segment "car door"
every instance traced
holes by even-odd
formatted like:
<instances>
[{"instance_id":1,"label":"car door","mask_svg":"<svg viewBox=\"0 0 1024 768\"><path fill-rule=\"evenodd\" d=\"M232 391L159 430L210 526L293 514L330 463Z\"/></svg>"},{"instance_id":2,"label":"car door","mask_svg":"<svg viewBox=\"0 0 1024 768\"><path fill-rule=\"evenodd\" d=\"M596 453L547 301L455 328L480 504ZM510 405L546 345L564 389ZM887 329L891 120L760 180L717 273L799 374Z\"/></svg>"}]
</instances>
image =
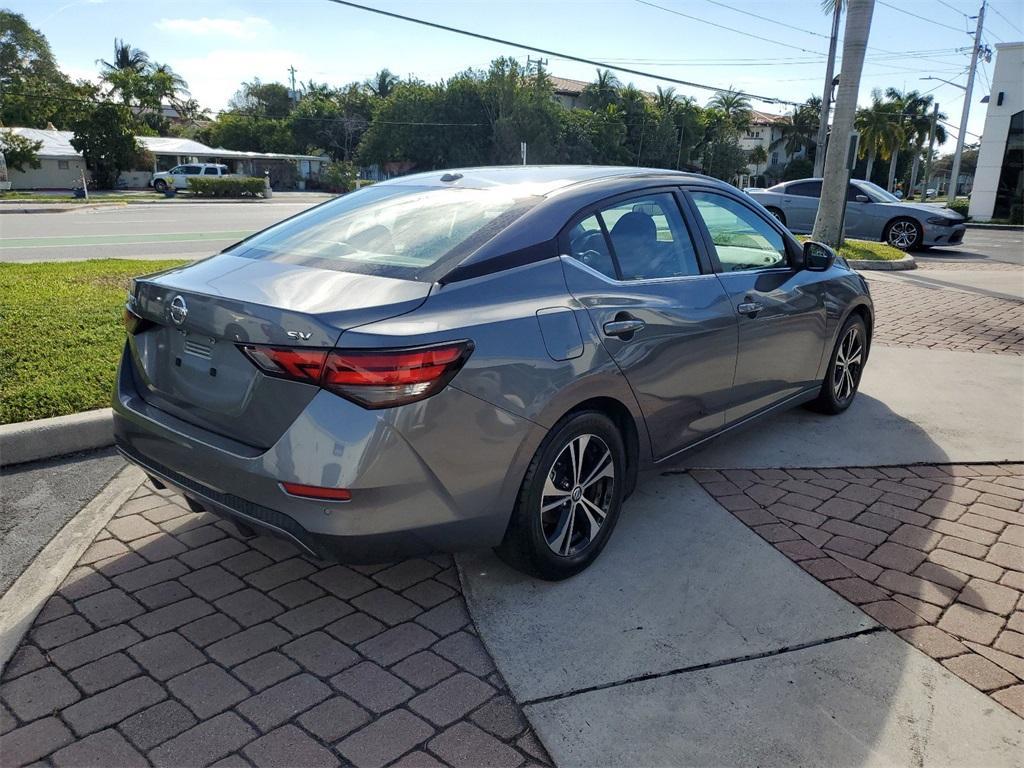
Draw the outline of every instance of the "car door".
<instances>
[{"instance_id":1,"label":"car door","mask_svg":"<svg viewBox=\"0 0 1024 768\"><path fill-rule=\"evenodd\" d=\"M821 181L803 181L790 184L785 188L783 199L783 209L786 216L786 224L791 231L804 233L812 231L821 193Z\"/></svg>"},{"instance_id":2,"label":"car door","mask_svg":"<svg viewBox=\"0 0 1024 768\"><path fill-rule=\"evenodd\" d=\"M188 189L188 178L200 175L200 167L197 165L185 165L180 167L181 174L175 174L175 186L180 189Z\"/></svg>"},{"instance_id":3,"label":"car door","mask_svg":"<svg viewBox=\"0 0 1024 768\"><path fill-rule=\"evenodd\" d=\"M560 244L567 285L572 295L584 306L605 347L624 374L636 396L646 420L655 457L660 459L710 434L724 425L736 361L737 321L726 292L715 275L701 241L693 235L681 216L678 194L668 188L613 198L577 214L563 233Z\"/></svg>"},{"instance_id":4,"label":"car door","mask_svg":"<svg viewBox=\"0 0 1024 768\"><path fill-rule=\"evenodd\" d=\"M788 398L814 385L823 352L826 316L824 287L819 274L795 268L792 263L794 254L777 222L752 208L739 197L719 189L692 187L687 190L687 196L697 215L701 232L714 259L716 269L738 319L738 351L733 390L733 401L726 415L726 423L731 423Z\"/></svg>"},{"instance_id":5,"label":"car door","mask_svg":"<svg viewBox=\"0 0 1024 768\"><path fill-rule=\"evenodd\" d=\"M881 238L881 223L875 223L878 218L878 205L872 202L870 197L854 183L850 182L847 188L847 198L844 222L844 236L853 238L877 240Z\"/></svg>"}]
</instances>

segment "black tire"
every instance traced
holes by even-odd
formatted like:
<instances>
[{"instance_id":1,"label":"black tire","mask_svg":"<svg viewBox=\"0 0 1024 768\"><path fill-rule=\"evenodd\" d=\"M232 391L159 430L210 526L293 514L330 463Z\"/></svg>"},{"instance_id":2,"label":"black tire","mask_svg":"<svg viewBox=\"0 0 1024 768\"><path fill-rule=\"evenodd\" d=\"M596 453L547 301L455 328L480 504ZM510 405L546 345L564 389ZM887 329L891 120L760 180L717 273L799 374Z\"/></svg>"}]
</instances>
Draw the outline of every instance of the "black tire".
<instances>
[{"instance_id":1,"label":"black tire","mask_svg":"<svg viewBox=\"0 0 1024 768\"><path fill-rule=\"evenodd\" d=\"M783 226L787 226L786 218L785 215L781 209L774 207L767 207L767 211L779 221Z\"/></svg>"},{"instance_id":2,"label":"black tire","mask_svg":"<svg viewBox=\"0 0 1024 768\"><path fill-rule=\"evenodd\" d=\"M558 581L573 576L588 567L600 554L611 535L620 514L626 483L626 454L622 436L611 419L595 410L569 414L553 427L537 451L526 472L504 539L495 551L502 560L514 568L543 580ZM606 467L591 484L579 483L570 492L557 485L565 468L565 453L585 439L583 459L592 458L595 468ZM593 508L592 496L607 513L592 537L590 521L597 517L576 498L577 486ZM612 478L603 477L607 472L607 464L598 461L608 449ZM564 504L544 514L544 498L551 507L564 494ZM558 491L557 495L545 494L546 487ZM565 554L557 553L555 547L561 548L564 541ZM567 529L566 535L559 537L558 531Z\"/></svg>"},{"instance_id":3,"label":"black tire","mask_svg":"<svg viewBox=\"0 0 1024 768\"><path fill-rule=\"evenodd\" d=\"M160 193L164 193L168 188L166 181L162 179L158 179L153 182L153 186L155 191Z\"/></svg>"},{"instance_id":4,"label":"black tire","mask_svg":"<svg viewBox=\"0 0 1024 768\"><path fill-rule=\"evenodd\" d=\"M921 225L914 219L907 217L901 217L892 221L887 225L883 234L884 241L891 246L904 251L910 251L920 249L923 238L923 231Z\"/></svg>"},{"instance_id":5,"label":"black tire","mask_svg":"<svg viewBox=\"0 0 1024 768\"><path fill-rule=\"evenodd\" d=\"M852 403L857 393L869 347L869 342L865 322L860 316L856 314L848 318L837 338L835 347L830 357L829 364L817 398L809 404L810 408L821 413L835 415L844 412ZM836 364L842 354L849 354L850 358L859 357L858 363L845 366L849 371L849 378L843 381L840 371L841 363ZM850 354L846 346L851 334L855 334L855 343L859 349L859 354Z\"/></svg>"}]
</instances>

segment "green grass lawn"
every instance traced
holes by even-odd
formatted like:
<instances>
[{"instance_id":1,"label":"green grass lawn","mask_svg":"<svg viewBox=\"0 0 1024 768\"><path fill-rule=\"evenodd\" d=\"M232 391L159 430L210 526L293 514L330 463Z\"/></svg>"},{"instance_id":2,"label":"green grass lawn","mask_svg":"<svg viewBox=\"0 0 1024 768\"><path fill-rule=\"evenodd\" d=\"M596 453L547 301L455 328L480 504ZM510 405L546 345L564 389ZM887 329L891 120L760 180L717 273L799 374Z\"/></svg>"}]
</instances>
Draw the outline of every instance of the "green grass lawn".
<instances>
[{"instance_id":1,"label":"green grass lawn","mask_svg":"<svg viewBox=\"0 0 1024 768\"><path fill-rule=\"evenodd\" d=\"M847 238L838 253L846 259L890 261L902 259L907 254L883 242L858 240ZM809 236L796 236L802 242L807 241Z\"/></svg>"},{"instance_id":2,"label":"green grass lawn","mask_svg":"<svg viewBox=\"0 0 1024 768\"><path fill-rule=\"evenodd\" d=\"M109 406L116 368L124 341L122 314L129 278L183 264L181 260L167 261L105 259L77 262L17 264L0 263L0 423L10 423L67 414Z\"/></svg>"}]
</instances>

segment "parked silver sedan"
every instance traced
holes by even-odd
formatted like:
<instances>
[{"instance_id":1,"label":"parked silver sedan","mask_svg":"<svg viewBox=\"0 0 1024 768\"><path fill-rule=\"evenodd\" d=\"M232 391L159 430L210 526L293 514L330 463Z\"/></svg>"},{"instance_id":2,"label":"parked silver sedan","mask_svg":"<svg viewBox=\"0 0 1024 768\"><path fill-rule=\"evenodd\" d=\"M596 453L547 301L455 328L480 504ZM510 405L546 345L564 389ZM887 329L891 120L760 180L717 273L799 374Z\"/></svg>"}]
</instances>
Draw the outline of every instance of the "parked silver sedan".
<instances>
[{"instance_id":1,"label":"parked silver sedan","mask_svg":"<svg viewBox=\"0 0 1024 768\"><path fill-rule=\"evenodd\" d=\"M776 221L737 190L711 178L666 171L626 168L513 166L421 174L377 184L304 212L200 262L135 280L125 309L127 335L114 402L116 445L159 484L178 488L192 505L289 539L312 556L375 563L417 551L492 546L512 565L547 579L565 578L587 566L602 550L641 468L657 464L765 414L804 402L833 415L852 404L869 352L874 313L865 281L824 245L798 242Z\"/></svg>"},{"instance_id":2,"label":"parked silver sedan","mask_svg":"<svg viewBox=\"0 0 1024 768\"><path fill-rule=\"evenodd\" d=\"M961 242L965 232L964 217L938 204L906 203L868 180L850 180L847 195L847 207L844 231L847 237L866 240L883 241L899 249L908 251L935 246L957 245ZM822 180L811 178L781 183L768 189L749 192L750 196L762 205L794 233L810 233L813 227L821 192Z\"/></svg>"}]
</instances>

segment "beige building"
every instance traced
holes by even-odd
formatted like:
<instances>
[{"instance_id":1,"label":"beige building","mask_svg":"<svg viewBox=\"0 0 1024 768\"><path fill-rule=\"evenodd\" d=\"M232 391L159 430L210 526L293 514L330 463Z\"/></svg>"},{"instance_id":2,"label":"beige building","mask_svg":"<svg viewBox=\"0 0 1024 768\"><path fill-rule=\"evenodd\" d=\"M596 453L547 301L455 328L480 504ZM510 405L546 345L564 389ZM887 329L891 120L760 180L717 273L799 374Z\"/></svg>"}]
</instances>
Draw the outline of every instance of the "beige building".
<instances>
[{"instance_id":1,"label":"beige building","mask_svg":"<svg viewBox=\"0 0 1024 768\"><path fill-rule=\"evenodd\" d=\"M122 173L118 185L122 188L146 188L155 172L169 169L179 164L207 162L227 164L236 173L259 176L268 170L275 188L287 188L293 184L303 188L305 181L317 178L329 159L323 156L249 152L210 147L189 139L170 137L137 136L137 140L153 158L153 167L135 169ZM72 132L15 127L6 129L42 144L37 154L40 161L40 169L27 168L20 172L9 168L9 177L13 189L70 189L81 186L82 173L89 175L83 158L71 144Z\"/></svg>"}]
</instances>

